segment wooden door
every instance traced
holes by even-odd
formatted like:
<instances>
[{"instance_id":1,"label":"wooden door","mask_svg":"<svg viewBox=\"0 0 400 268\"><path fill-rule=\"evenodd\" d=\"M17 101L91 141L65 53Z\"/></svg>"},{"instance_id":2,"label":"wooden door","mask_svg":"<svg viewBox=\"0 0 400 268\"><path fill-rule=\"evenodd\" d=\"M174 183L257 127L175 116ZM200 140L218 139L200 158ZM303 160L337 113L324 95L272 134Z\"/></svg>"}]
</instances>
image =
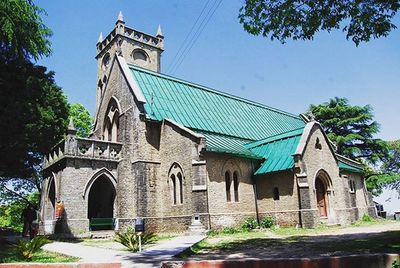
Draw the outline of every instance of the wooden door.
<instances>
[{"instance_id":1,"label":"wooden door","mask_svg":"<svg viewBox=\"0 0 400 268\"><path fill-rule=\"evenodd\" d=\"M320 178L317 178L316 183L316 189L317 201L317 205L319 212L321 218L325 218L327 217L326 198L326 192L325 187L323 183Z\"/></svg>"}]
</instances>

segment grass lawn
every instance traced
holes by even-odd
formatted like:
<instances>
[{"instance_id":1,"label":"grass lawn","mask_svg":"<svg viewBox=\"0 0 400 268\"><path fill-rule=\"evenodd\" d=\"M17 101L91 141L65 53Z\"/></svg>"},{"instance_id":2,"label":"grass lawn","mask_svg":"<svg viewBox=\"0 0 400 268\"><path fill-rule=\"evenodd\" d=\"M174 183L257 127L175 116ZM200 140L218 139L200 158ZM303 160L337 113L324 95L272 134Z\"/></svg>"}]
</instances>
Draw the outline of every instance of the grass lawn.
<instances>
[{"instance_id":1,"label":"grass lawn","mask_svg":"<svg viewBox=\"0 0 400 268\"><path fill-rule=\"evenodd\" d=\"M400 227L396 230L391 230L379 233L347 233L342 231L355 230L370 226L377 227L386 225L395 222L391 221L374 221L372 222L359 222L351 226L320 226L314 229L278 228L274 228L260 231L242 232L231 234L226 234L222 233L214 234L206 239L192 246L191 249L183 253L181 257L186 258L200 259L209 258L234 258L257 257L263 258L310 257L335 256L340 255L374 253L400 253Z\"/></svg>"},{"instance_id":2,"label":"grass lawn","mask_svg":"<svg viewBox=\"0 0 400 268\"><path fill-rule=\"evenodd\" d=\"M67 256L55 253L42 250L34 254L34 255L30 262L49 263L56 263L75 262L79 261L79 258ZM14 249L12 245L8 244L3 241L0 241L0 263L7 263L24 262L28 262L28 261L19 256Z\"/></svg>"}]
</instances>

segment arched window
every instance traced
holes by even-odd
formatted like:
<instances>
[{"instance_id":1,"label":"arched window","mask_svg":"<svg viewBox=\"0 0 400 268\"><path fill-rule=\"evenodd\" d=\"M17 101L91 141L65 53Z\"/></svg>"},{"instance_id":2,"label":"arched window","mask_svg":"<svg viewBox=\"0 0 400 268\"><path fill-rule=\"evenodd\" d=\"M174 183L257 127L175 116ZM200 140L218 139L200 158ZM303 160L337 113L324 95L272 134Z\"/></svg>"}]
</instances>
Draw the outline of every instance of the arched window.
<instances>
[{"instance_id":1,"label":"arched window","mask_svg":"<svg viewBox=\"0 0 400 268\"><path fill-rule=\"evenodd\" d=\"M225 176L226 192L226 196L227 202L231 202L231 177L229 171L226 171Z\"/></svg>"},{"instance_id":2,"label":"arched window","mask_svg":"<svg viewBox=\"0 0 400 268\"><path fill-rule=\"evenodd\" d=\"M134 60L134 61L142 63L146 63L148 59L148 57L145 51L144 51L140 49L136 49L132 52L132 56Z\"/></svg>"},{"instance_id":3,"label":"arched window","mask_svg":"<svg viewBox=\"0 0 400 268\"><path fill-rule=\"evenodd\" d=\"M273 199L276 201L280 199L279 191L278 187L274 187L273 194Z\"/></svg>"},{"instance_id":4,"label":"arched window","mask_svg":"<svg viewBox=\"0 0 400 268\"><path fill-rule=\"evenodd\" d=\"M116 101L114 98L110 100L106 114L106 116L104 122L104 127L103 136L104 140L108 141L117 142L118 140L118 136L119 120L120 112Z\"/></svg>"},{"instance_id":5,"label":"arched window","mask_svg":"<svg viewBox=\"0 0 400 268\"><path fill-rule=\"evenodd\" d=\"M235 171L233 174L234 190L234 200L235 202L239 202L239 190L238 192L239 184L238 173Z\"/></svg>"},{"instance_id":6,"label":"arched window","mask_svg":"<svg viewBox=\"0 0 400 268\"><path fill-rule=\"evenodd\" d=\"M174 163L171 167L169 173L170 190L172 199L172 203L175 205L183 204L183 183L184 177L182 169L177 163Z\"/></svg>"}]
</instances>

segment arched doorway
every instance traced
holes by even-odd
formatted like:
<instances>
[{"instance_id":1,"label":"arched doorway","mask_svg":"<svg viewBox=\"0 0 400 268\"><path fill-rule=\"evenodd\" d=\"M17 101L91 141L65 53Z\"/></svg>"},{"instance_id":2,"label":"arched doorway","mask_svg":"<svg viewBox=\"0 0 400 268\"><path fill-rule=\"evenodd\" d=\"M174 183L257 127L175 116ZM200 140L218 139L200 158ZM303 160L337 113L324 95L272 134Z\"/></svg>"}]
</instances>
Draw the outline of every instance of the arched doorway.
<instances>
[{"instance_id":1,"label":"arched doorway","mask_svg":"<svg viewBox=\"0 0 400 268\"><path fill-rule=\"evenodd\" d=\"M107 176L101 175L94 181L90 188L88 199L88 216L92 230L100 230L113 229L114 202L116 194L115 188L113 184Z\"/></svg>"},{"instance_id":2,"label":"arched doorway","mask_svg":"<svg viewBox=\"0 0 400 268\"><path fill-rule=\"evenodd\" d=\"M317 200L317 205L320 217L321 218L327 218L328 214L327 213L327 188L323 180L319 177L317 177L315 183L316 194Z\"/></svg>"}]
</instances>

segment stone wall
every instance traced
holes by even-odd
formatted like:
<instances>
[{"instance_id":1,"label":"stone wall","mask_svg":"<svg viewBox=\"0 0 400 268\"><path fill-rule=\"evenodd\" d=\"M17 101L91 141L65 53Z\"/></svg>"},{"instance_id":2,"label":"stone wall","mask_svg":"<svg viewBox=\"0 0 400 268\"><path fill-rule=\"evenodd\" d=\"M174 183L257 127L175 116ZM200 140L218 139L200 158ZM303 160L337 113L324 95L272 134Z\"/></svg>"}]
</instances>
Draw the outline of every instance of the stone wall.
<instances>
[{"instance_id":1,"label":"stone wall","mask_svg":"<svg viewBox=\"0 0 400 268\"><path fill-rule=\"evenodd\" d=\"M242 224L245 218L250 217L256 217L255 198L252 179L252 175L254 172L251 161L247 159L221 154L208 153L204 156L207 162L208 188L208 199L210 218L210 226L212 229L216 229L229 226L237 226ZM231 186L231 202L227 202L225 178L225 172L228 171L232 174L237 171L239 175L239 185L238 189L239 197L239 202L234 202L233 182Z\"/></svg>"},{"instance_id":2,"label":"stone wall","mask_svg":"<svg viewBox=\"0 0 400 268\"><path fill-rule=\"evenodd\" d=\"M257 185L257 192L258 208L261 219L265 216L272 216L276 224L287 226L296 226L299 222L299 203L298 190L294 175L292 171L284 171L264 175L260 175L256 177ZM274 188L277 188L279 193L279 200L274 200Z\"/></svg>"}]
</instances>

